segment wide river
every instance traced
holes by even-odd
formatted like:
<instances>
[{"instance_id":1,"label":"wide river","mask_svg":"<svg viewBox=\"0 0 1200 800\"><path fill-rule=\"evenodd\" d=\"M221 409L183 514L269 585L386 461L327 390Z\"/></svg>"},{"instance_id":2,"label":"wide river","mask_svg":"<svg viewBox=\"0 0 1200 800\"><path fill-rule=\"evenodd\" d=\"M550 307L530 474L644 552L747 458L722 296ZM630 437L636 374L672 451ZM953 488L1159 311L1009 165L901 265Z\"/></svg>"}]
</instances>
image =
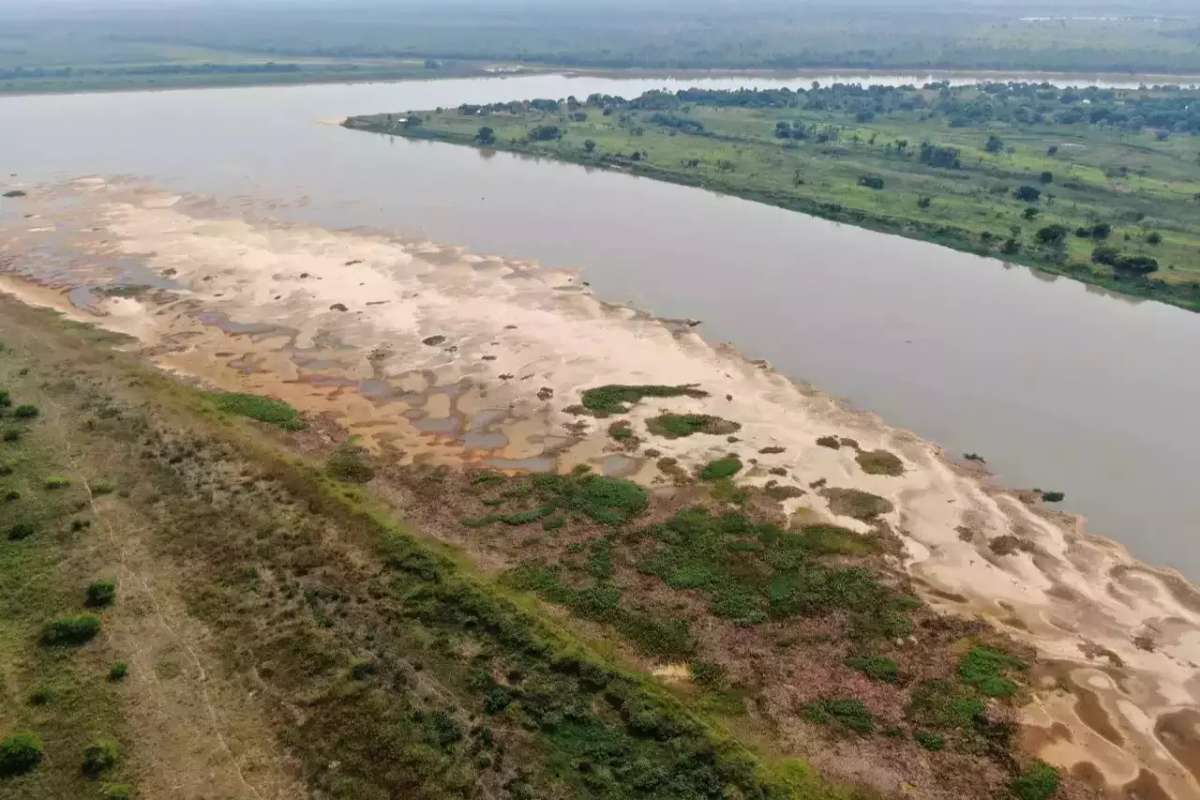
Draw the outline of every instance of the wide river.
<instances>
[{"instance_id":1,"label":"wide river","mask_svg":"<svg viewBox=\"0 0 1200 800\"><path fill-rule=\"evenodd\" d=\"M369 226L466 246L475 251L581 268L599 295L668 316L701 318L708 338L732 341L745 353L944 445L952 453L979 452L1007 486L1065 490L1064 508L1087 515L1091 531L1116 537L1143 559L1200 578L1200 368L1200 315L1151 302L1136 302L1022 268L698 190L570 165L352 132L327 124L346 115L597 92L631 96L652 88L806 85L816 77L692 79L541 76L392 83L0 98L0 174L21 181L57 180L87 174L125 174L228 201L244 196L278 202L277 216L335 227ZM921 81L925 76L875 76L875 82Z\"/></svg>"}]
</instances>

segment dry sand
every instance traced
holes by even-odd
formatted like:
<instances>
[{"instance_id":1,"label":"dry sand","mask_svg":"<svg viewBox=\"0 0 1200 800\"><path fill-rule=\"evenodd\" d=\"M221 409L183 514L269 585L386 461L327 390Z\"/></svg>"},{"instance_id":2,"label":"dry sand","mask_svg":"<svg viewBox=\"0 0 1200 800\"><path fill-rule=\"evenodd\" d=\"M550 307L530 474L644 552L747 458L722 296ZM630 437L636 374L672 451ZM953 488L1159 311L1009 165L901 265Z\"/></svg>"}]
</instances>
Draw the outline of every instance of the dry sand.
<instances>
[{"instance_id":1,"label":"dry sand","mask_svg":"<svg viewBox=\"0 0 1200 800\"><path fill-rule=\"evenodd\" d=\"M131 336L154 362L219 388L281 397L309 414L328 414L381 454L399 463L482 464L503 468L564 470L581 463L650 484L667 480L649 457L624 451L606 435L609 422L565 413L586 388L606 383L697 384L709 397L644 401L626 416L642 440L690 471L725 453L737 453L750 467L739 479L762 485L771 480L803 490L786 508L864 530L865 524L835 514L811 482L872 492L891 501L895 509L883 517L907 545L904 565L930 604L949 613L982 617L1040 651L1034 700L1022 710L1025 745L1047 760L1104 785L1113 798L1200 798L1200 593L1178 575L1138 564L1119 544L1087 535L1079 518L1052 513L994 485L982 471L951 463L937 446L790 380L727 347L706 342L691 329L593 298L576 274L388 236L249 220L205 198L172 196L132 182L88 179L32 191L23 204L32 217L7 222L0 248L0 289ZM671 440L648 436L644 421L662 410L715 414L742 424L735 441L703 435ZM853 449L818 447L816 438L830 434L854 438L865 450L881 448L901 456L906 471L899 477L864 474ZM1000 556L989 543L1013 536L1019 546Z\"/></svg>"}]
</instances>

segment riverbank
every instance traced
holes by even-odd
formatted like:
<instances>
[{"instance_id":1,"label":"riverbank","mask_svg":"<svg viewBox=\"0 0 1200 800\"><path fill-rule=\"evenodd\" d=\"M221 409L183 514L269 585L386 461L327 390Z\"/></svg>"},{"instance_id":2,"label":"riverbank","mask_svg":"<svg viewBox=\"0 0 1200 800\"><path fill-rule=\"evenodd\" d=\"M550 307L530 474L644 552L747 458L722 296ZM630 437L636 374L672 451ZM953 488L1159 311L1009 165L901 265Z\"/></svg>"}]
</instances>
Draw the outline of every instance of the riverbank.
<instances>
[{"instance_id":1,"label":"riverbank","mask_svg":"<svg viewBox=\"0 0 1200 800\"><path fill-rule=\"evenodd\" d=\"M352 117L343 123L348 128L547 157L711 190L804 213L1034 267L1128 295L1158 300L1194 311L1200 309L1200 236L1195 209L1200 199L1200 165L1186 145L1194 137L1185 131L1174 139L1165 129L1101 127L1094 120L1128 118L1153 105L1163 114L1174 103L1185 126L1189 114L1186 94L1104 91L1088 97L1073 90L1010 85L992 88L956 87L947 89L830 87L808 91L773 90L757 93L693 90L669 94L652 92L632 100L596 96L585 100L524 102ZM1086 101L1093 125L1081 111L1060 110Z\"/></svg>"},{"instance_id":2,"label":"riverbank","mask_svg":"<svg viewBox=\"0 0 1200 800\"><path fill-rule=\"evenodd\" d=\"M1115 543L1088 537L1077 519L1048 512L1030 495L1003 491L970 467L951 463L935 446L790 381L728 348L707 343L686 322L669 322L595 300L577 275L418 240L247 220L206 198L174 196L134 184L90 180L62 187L30 187L23 216L5 224L5 288L19 297L136 337L138 351L158 364L217 388L278 397L310 418L357 436L381 468L544 470L564 474L579 466L650 489L666 517L696 498L727 512L763 503L785 526L828 525L899 547L865 553L840 541L821 557L887 567L930 607L957 619L982 618L1040 658L1021 682L1021 739L1034 752L1116 797L1131 786L1158 785L1165 796L1183 798L1195 791L1187 726L1197 702L1190 682L1196 593L1180 576L1140 565ZM879 787L908 781L957 794L938 778L962 770L962 750L913 751L881 733L826 742L804 710L823 700L857 699L880 732L894 727L912 737L931 722L910 716L914 690L942 669L954 680L953 640L922 624L913 643L877 642L874 655L921 679L893 689L859 676L840 659L856 654L819 647L803 616L779 618L765 588L748 582L740 599L709 596L704 583L637 566L651 540L618 536L606 558L588 526L559 537L547 523L562 506L519 481L480 494L465 518L420 499L428 489L397 476L382 483L389 498L429 525L426 530L526 588L583 617L579 625L628 626L633 616L596 619L564 589L597 569L637 603L631 608L690 620L694 648L649 656L626 644L646 670L677 674L681 657L718 664L738 691L763 699L755 706L789 752L808 755L821 768ZM603 385L695 388L689 391L637 393L587 393ZM524 561L531 558L581 569L550 581ZM821 697L830 684L851 687L853 698ZM739 558L751 559L762 542L739 540ZM910 773L879 772L887 752ZM994 789L1005 782L1004 771L987 773ZM946 740L965 735L951 724Z\"/></svg>"}]
</instances>

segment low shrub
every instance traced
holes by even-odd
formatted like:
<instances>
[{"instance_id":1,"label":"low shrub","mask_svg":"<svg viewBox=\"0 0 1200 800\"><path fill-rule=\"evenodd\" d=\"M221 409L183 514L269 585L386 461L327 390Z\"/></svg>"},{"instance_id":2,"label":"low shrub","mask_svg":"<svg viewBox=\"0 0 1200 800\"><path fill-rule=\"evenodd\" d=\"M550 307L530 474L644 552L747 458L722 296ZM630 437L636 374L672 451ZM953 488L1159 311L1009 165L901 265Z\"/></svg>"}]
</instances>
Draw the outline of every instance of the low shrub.
<instances>
[{"instance_id":1,"label":"low shrub","mask_svg":"<svg viewBox=\"0 0 1200 800\"><path fill-rule=\"evenodd\" d=\"M7 539L11 541L18 541L26 539L32 536L36 531L35 527L32 523L24 522L13 524L7 531Z\"/></svg>"},{"instance_id":2,"label":"low shrub","mask_svg":"<svg viewBox=\"0 0 1200 800\"><path fill-rule=\"evenodd\" d=\"M305 424L296 409L284 402L252 394L234 393L226 393L215 396L216 407L225 412L245 417L276 426L287 431L297 431L305 429Z\"/></svg>"},{"instance_id":3,"label":"low shrub","mask_svg":"<svg viewBox=\"0 0 1200 800\"><path fill-rule=\"evenodd\" d=\"M375 477L375 471L369 462L365 448L349 443L341 445L328 459L326 466L327 470L331 476L340 481L351 483L367 483Z\"/></svg>"},{"instance_id":4,"label":"low shrub","mask_svg":"<svg viewBox=\"0 0 1200 800\"><path fill-rule=\"evenodd\" d=\"M21 419L33 419L39 415L39 409L35 406L27 404L23 404L16 407L13 412L14 417Z\"/></svg>"},{"instance_id":5,"label":"low shrub","mask_svg":"<svg viewBox=\"0 0 1200 800\"><path fill-rule=\"evenodd\" d=\"M1026 669L1026 665L1018 659L1000 651L985 647L975 646L960 659L958 667L958 675L962 682L975 688L988 697L1006 698L1011 696L1017 691L1017 684L1005 675L1009 672Z\"/></svg>"},{"instance_id":6,"label":"low shrub","mask_svg":"<svg viewBox=\"0 0 1200 800\"><path fill-rule=\"evenodd\" d=\"M892 453L885 450L876 450L872 451L861 451L856 454L856 460L864 472L874 475L898 476L904 474L904 465L900 458Z\"/></svg>"},{"instance_id":7,"label":"low shrub","mask_svg":"<svg viewBox=\"0 0 1200 800\"><path fill-rule=\"evenodd\" d=\"M118 757L118 749L116 743L108 739L99 739L86 747L83 756L82 770L85 775L91 778L96 778L116 765Z\"/></svg>"},{"instance_id":8,"label":"low shrub","mask_svg":"<svg viewBox=\"0 0 1200 800\"><path fill-rule=\"evenodd\" d=\"M847 665L863 673L874 680L893 684L899 682L899 671L897 663L891 659L880 656L855 656L847 659Z\"/></svg>"},{"instance_id":9,"label":"low shrub","mask_svg":"<svg viewBox=\"0 0 1200 800\"><path fill-rule=\"evenodd\" d=\"M86 592L85 604L89 607L94 608L102 608L111 605L115 599L116 593L116 585L114 581L108 580L94 582L87 587Z\"/></svg>"},{"instance_id":10,"label":"low shrub","mask_svg":"<svg viewBox=\"0 0 1200 800\"><path fill-rule=\"evenodd\" d=\"M101 788L100 794L101 800L132 800L133 796L133 790L131 786L124 784L104 784Z\"/></svg>"},{"instance_id":11,"label":"low shrub","mask_svg":"<svg viewBox=\"0 0 1200 800\"><path fill-rule=\"evenodd\" d=\"M52 491L63 489L70 485L70 480L62 476L50 476L44 482L44 489Z\"/></svg>"},{"instance_id":12,"label":"low shrub","mask_svg":"<svg viewBox=\"0 0 1200 800\"><path fill-rule=\"evenodd\" d=\"M819 724L837 724L862 735L872 733L875 729L875 722L870 712L860 700L848 698L823 698L804 706L802 713L804 717L810 721Z\"/></svg>"},{"instance_id":13,"label":"low shrub","mask_svg":"<svg viewBox=\"0 0 1200 800\"><path fill-rule=\"evenodd\" d=\"M121 682L128 674L128 665L124 662L115 662L110 668L108 675L108 680L114 682Z\"/></svg>"},{"instance_id":14,"label":"low shrub","mask_svg":"<svg viewBox=\"0 0 1200 800\"><path fill-rule=\"evenodd\" d=\"M1019 800L1047 800L1057 792L1060 782L1060 776L1057 769L1041 761L1036 761L1009 784L1009 792Z\"/></svg>"},{"instance_id":15,"label":"low shrub","mask_svg":"<svg viewBox=\"0 0 1200 800\"><path fill-rule=\"evenodd\" d=\"M647 429L653 434L670 439L687 437L695 434L724 435L735 433L741 428L741 424L715 416L704 414L684 414L664 413L647 420Z\"/></svg>"},{"instance_id":16,"label":"low shrub","mask_svg":"<svg viewBox=\"0 0 1200 800\"><path fill-rule=\"evenodd\" d=\"M742 470L743 464L740 459L735 456L729 456L711 462L704 466L698 475L703 481L715 481L731 477Z\"/></svg>"},{"instance_id":17,"label":"low shrub","mask_svg":"<svg viewBox=\"0 0 1200 800\"><path fill-rule=\"evenodd\" d=\"M100 620L95 616L87 614L60 618L52 621L45 626L41 635L41 643L48 646L77 646L87 643L97 635L101 626Z\"/></svg>"},{"instance_id":18,"label":"low shrub","mask_svg":"<svg viewBox=\"0 0 1200 800\"><path fill-rule=\"evenodd\" d=\"M685 396L695 398L707 397L708 393L698 389L691 385L674 386L658 385L623 385L611 384L585 390L582 395L582 404L585 409L599 416L626 413L629 409L629 405L635 404L646 397L664 398Z\"/></svg>"},{"instance_id":19,"label":"low shrub","mask_svg":"<svg viewBox=\"0 0 1200 800\"><path fill-rule=\"evenodd\" d=\"M30 772L41 762L44 753L42 743L36 735L26 732L17 732L0 741L0 777L16 776Z\"/></svg>"},{"instance_id":20,"label":"low shrub","mask_svg":"<svg viewBox=\"0 0 1200 800\"><path fill-rule=\"evenodd\" d=\"M935 752L942 750L945 745L945 739L941 735L927 731L917 731L914 735L915 741L928 751Z\"/></svg>"}]
</instances>

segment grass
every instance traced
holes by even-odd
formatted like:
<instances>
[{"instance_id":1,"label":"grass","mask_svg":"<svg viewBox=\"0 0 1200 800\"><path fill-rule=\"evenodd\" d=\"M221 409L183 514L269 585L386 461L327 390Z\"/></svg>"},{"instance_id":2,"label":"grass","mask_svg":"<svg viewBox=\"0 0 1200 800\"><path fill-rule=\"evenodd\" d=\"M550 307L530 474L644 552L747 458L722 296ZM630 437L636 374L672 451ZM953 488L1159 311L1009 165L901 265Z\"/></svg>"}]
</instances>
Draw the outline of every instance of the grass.
<instances>
[{"instance_id":1,"label":"grass","mask_svg":"<svg viewBox=\"0 0 1200 800\"><path fill-rule=\"evenodd\" d=\"M742 470L743 464L740 459L735 456L729 456L707 463L699 472L700 479L706 481L717 481L730 478Z\"/></svg>"},{"instance_id":2,"label":"grass","mask_svg":"<svg viewBox=\"0 0 1200 800\"><path fill-rule=\"evenodd\" d=\"M1009 788L1011 795L1019 800L1048 800L1057 792L1060 782L1060 777L1057 769L1041 761L1035 761L1010 783Z\"/></svg>"},{"instance_id":3,"label":"grass","mask_svg":"<svg viewBox=\"0 0 1200 800\"><path fill-rule=\"evenodd\" d=\"M1022 661L1005 653L987 647L977 646L971 648L961 659L958 666L958 674L961 681L979 690L984 696L1005 698L1013 696L1018 688L1017 683L1008 677L1008 673L1022 671L1028 668Z\"/></svg>"},{"instance_id":4,"label":"grass","mask_svg":"<svg viewBox=\"0 0 1200 800\"><path fill-rule=\"evenodd\" d=\"M861 672L874 680L889 683L898 683L900 678L898 665L894 660L880 656L854 656L847 659L847 665Z\"/></svg>"},{"instance_id":5,"label":"grass","mask_svg":"<svg viewBox=\"0 0 1200 800\"><path fill-rule=\"evenodd\" d=\"M473 146L477 129L485 124L496 132L492 147L616 170L725 193L810 214L1027 265L1136 296L1153 298L1194 310L1200 309L1200 213L1200 167L1193 136L1180 132L1161 140L1152 126L1133 131L1109 125L1059 121L1067 102L1058 95L1039 100L1037 88L1008 95L982 87L875 91L828 88L741 104L742 96L697 90L681 95L650 95L633 104L598 99L575 106L516 105L510 109L420 112L421 126L401 127L384 114L351 118L348 127ZM1114 247L1124 256L1154 258L1160 268L1147 277L1092 257L1100 246ZM957 154L949 167L922 155L922 144ZM565 135L549 140L530 139L528 132L543 125L554 125ZM1036 203L1015 197L1020 186L1041 186ZM804 139L777 136L779 123L806 130ZM884 179L882 191L858 185L864 173ZM1038 232L1058 225L1068 234L1043 240ZM1134 102L1137 93L1116 91L1114 103ZM992 134L1004 143L998 151L986 147Z\"/></svg>"},{"instance_id":6,"label":"grass","mask_svg":"<svg viewBox=\"0 0 1200 800\"><path fill-rule=\"evenodd\" d=\"M873 451L859 451L856 455L856 460L864 472L874 475L901 476L904 472L904 464L896 455L884 450L875 450Z\"/></svg>"},{"instance_id":7,"label":"grass","mask_svg":"<svg viewBox=\"0 0 1200 800\"><path fill-rule=\"evenodd\" d=\"M860 700L845 698L823 698L804 706L804 717L810 721L819 724L835 724L862 735L874 733L876 726L873 716Z\"/></svg>"},{"instance_id":8,"label":"grass","mask_svg":"<svg viewBox=\"0 0 1200 800\"><path fill-rule=\"evenodd\" d=\"M710 435L729 435L741 429L741 424L715 416L704 414L684 414L664 413L647 420L647 427L650 433L670 439L681 438L700 433Z\"/></svg>"},{"instance_id":9,"label":"grass","mask_svg":"<svg viewBox=\"0 0 1200 800\"><path fill-rule=\"evenodd\" d=\"M284 402L252 394L236 393L222 393L214 396L214 402L217 408L226 413L242 416L275 426L287 431L302 431L306 426L296 409Z\"/></svg>"},{"instance_id":10,"label":"grass","mask_svg":"<svg viewBox=\"0 0 1200 800\"><path fill-rule=\"evenodd\" d=\"M708 393L691 386L639 385L624 385L612 384L587 389L582 393L581 404L583 408L597 416L604 416L627 413L631 405L635 404L648 397L659 398L687 397L696 398L708 397Z\"/></svg>"}]
</instances>

